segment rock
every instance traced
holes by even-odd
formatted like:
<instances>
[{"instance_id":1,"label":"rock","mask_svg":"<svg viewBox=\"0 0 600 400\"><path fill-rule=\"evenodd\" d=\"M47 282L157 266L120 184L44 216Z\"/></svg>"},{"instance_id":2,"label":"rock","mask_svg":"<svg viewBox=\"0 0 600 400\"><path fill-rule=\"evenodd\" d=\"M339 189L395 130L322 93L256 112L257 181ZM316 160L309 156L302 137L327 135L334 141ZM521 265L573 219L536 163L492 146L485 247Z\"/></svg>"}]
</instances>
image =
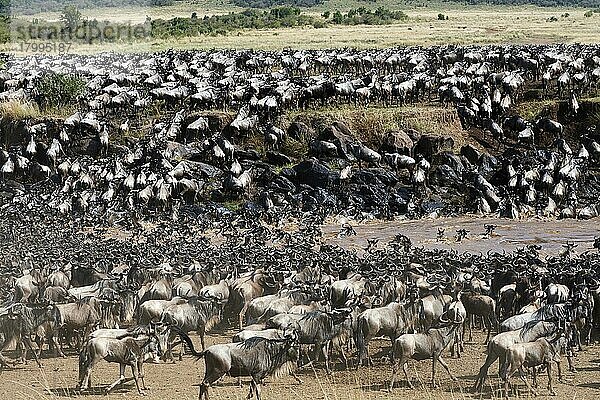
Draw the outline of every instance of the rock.
<instances>
[{"instance_id":1,"label":"rock","mask_svg":"<svg viewBox=\"0 0 600 400\"><path fill-rule=\"evenodd\" d=\"M451 168L454 172L458 180L462 180L465 170L465 166L461 157L449 152L445 152L434 157L434 165L446 165Z\"/></svg>"},{"instance_id":2,"label":"rock","mask_svg":"<svg viewBox=\"0 0 600 400\"><path fill-rule=\"evenodd\" d=\"M271 181L268 186L271 190L283 193L287 193L294 192L296 189L295 185L287 178L284 176L279 175L275 175Z\"/></svg>"},{"instance_id":3,"label":"rock","mask_svg":"<svg viewBox=\"0 0 600 400\"><path fill-rule=\"evenodd\" d=\"M293 181L296 177L296 172L294 169L290 168L282 168L279 174L281 176L285 177L285 178Z\"/></svg>"},{"instance_id":4,"label":"rock","mask_svg":"<svg viewBox=\"0 0 600 400\"><path fill-rule=\"evenodd\" d=\"M307 125L303 122L295 121L288 127L287 132L288 136L298 141L308 141L314 139L316 136L315 132Z\"/></svg>"},{"instance_id":5,"label":"rock","mask_svg":"<svg viewBox=\"0 0 600 400\"><path fill-rule=\"evenodd\" d=\"M374 185L384 185L389 187L394 186L398 183L397 177L390 171L379 168L374 168L370 169L365 169L357 171L351 178L349 182L357 184Z\"/></svg>"},{"instance_id":6,"label":"rock","mask_svg":"<svg viewBox=\"0 0 600 400\"><path fill-rule=\"evenodd\" d=\"M219 176L223 173L221 170L211 165L201 162L187 160L181 162L186 173L195 178L211 179Z\"/></svg>"},{"instance_id":7,"label":"rock","mask_svg":"<svg viewBox=\"0 0 600 400\"><path fill-rule=\"evenodd\" d=\"M248 149L250 150L236 150L235 154L236 154L238 159L241 160L245 160L256 161L260 160L261 156L257 151L253 149Z\"/></svg>"},{"instance_id":8,"label":"rock","mask_svg":"<svg viewBox=\"0 0 600 400\"><path fill-rule=\"evenodd\" d=\"M323 130L319 136L319 139L333 143L337 147L339 156L347 160L352 161L356 159L351 151L351 145L355 144L355 139L354 141L349 130L344 124L337 122Z\"/></svg>"},{"instance_id":9,"label":"rock","mask_svg":"<svg viewBox=\"0 0 600 400\"><path fill-rule=\"evenodd\" d=\"M282 166L292 164L292 159L284 154L283 154L279 152L271 151L267 151L266 156L267 161L271 164L278 166Z\"/></svg>"},{"instance_id":10,"label":"rock","mask_svg":"<svg viewBox=\"0 0 600 400\"><path fill-rule=\"evenodd\" d=\"M409 129L405 129L404 131L412 141L414 143L413 144L419 141L422 135L422 134L414 129L408 128Z\"/></svg>"},{"instance_id":11,"label":"rock","mask_svg":"<svg viewBox=\"0 0 600 400\"><path fill-rule=\"evenodd\" d=\"M439 217L444 209L447 207L447 204L440 199L436 200L426 201L421 204L421 208L428 216L433 217Z\"/></svg>"},{"instance_id":12,"label":"rock","mask_svg":"<svg viewBox=\"0 0 600 400\"><path fill-rule=\"evenodd\" d=\"M185 145L178 142L169 141L166 145L165 154L168 155L167 159L179 159L186 160L195 159L199 159L202 155L199 149L195 146L191 144Z\"/></svg>"},{"instance_id":13,"label":"rock","mask_svg":"<svg viewBox=\"0 0 600 400\"><path fill-rule=\"evenodd\" d=\"M443 151L451 151L454 146L454 140L450 137L445 136L423 135L419 140L416 145L414 149L414 155L420 154L429 160L432 156L439 153Z\"/></svg>"},{"instance_id":14,"label":"rock","mask_svg":"<svg viewBox=\"0 0 600 400\"><path fill-rule=\"evenodd\" d=\"M480 159L481 155L480 151L470 144L463 146L460 151L460 154L466 157L468 161L472 164L476 165Z\"/></svg>"},{"instance_id":15,"label":"rock","mask_svg":"<svg viewBox=\"0 0 600 400\"><path fill-rule=\"evenodd\" d=\"M397 153L407 155L411 155L414 144L413 140L409 137L407 133L401 130L402 131L396 131L388 132L384 138L383 143L380 148L381 152Z\"/></svg>"},{"instance_id":16,"label":"rock","mask_svg":"<svg viewBox=\"0 0 600 400\"><path fill-rule=\"evenodd\" d=\"M490 179L493 174L498 166L498 160L493 156L487 153L482 153L480 157L478 162L479 168L479 173L487 179Z\"/></svg>"},{"instance_id":17,"label":"rock","mask_svg":"<svg viewBox=\"0 0 600 400\"><path fill-rule=\"evenodd\" d=\"M332 125L333 128L340 132L344 135L348 137L352 137L353 135L348 127L344 122L340 121L334 121Z\"/></svg>"},{"instance_id":18,"label":"rock","mask_svg":"<svg viewBox=\"0 0 600 400\"><path fill-rule=\"evenodd\" d=\"M457 175L454 169L447 164L443 164L436 167L430 174L430 181L433 185L445 187L451 186L455 186L460 184L461 180Z\"/></svg>"},{"instance_id":19,"label":"rock","mask_svg":"<svg viewBox=\"0 0 600 400\"><path fill-rule=\"evenodd\" d=\"M293 167L296 174L296 181L299 183L309 185L314 188L326 188L334 185L339 179L339 173L333 172L326 166L315 159L311 159L302 162Z\"/></svg>"}]
</instances>

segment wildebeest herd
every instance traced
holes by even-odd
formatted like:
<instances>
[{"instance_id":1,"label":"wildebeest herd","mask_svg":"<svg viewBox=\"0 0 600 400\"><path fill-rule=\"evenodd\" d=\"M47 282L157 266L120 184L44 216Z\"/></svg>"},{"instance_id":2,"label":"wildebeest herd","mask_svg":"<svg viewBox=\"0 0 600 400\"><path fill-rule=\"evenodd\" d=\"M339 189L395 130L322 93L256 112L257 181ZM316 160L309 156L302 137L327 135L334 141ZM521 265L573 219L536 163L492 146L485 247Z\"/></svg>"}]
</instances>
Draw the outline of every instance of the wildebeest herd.
<instances>
[{"instance_id":1,"label":"wildebeest herd","mask_svg":"<svg viewBox=\"0 0 600 400\"><path fill-rule=\"evenodd\" d=\"M212 201L220 203L237 202L280 218L290 209L357 217L434 216L473 212L519 218L538 216L588 219L597 215L598 186L595 166L600 155L596 102L579 102L596 94L600 77L600 51L597 45L550 45L542 46L513 46L402 48L358 51L354 50L258 52L252 51L171 51L154 54L117 54L8 57L0 74L0 101L42 101L39 84L51 74L71 74L87 84L74 113L66 118L43 118L3 123L3 142L0 148L0 178L3 201L38 202L64 214L92 214L114 222L132 214L177 213L183 208ZM348 103L357 108L426 105L446 106L478 142L470 139L464 146L444 132L422 132L412 129L383 132L377 138L350 130L346 121L326 121L316 124L284 118L288 110L306 112L324 106L334 107ZM555 110L547 109L536 115L518 115L518 105L534 100L560 100Z\"/></svg>"},{"instance_id":2,"label":"wildebeest herd","mask_svg":"<svg viewBox=\"0 0 600 400\"><path fill-rule=\"evenodd\" d=\"M598 252L576 253L570 241L560 255L541 256L539 246L531 245L510 253L471 254L417 247L403 234L382 245L373 240L361 253L323 242L321 224L331 215L360 219L433 216L467 213L523 218L534 217L591 218L598 216L600 139L594 120L596 101L580 101L597 93L600 76L600 47L595 45L549 45L541 46L488 46L265 52L243 51L171 51L154 54L116 54L9 57L0 71L0 102L10 104L40 101L40 82L56 73L78 76L86 85L74 112L66 117L0 121L0 371L32 357L78 355L78 391L87 393L96 364L102 360L120 364L120 378L104 389L109 392L126 381L125 368L130 367L139 394L145 393L144 362L176 361L189 353L204 360L205 370L198 397L207 399L209 387L226 375L252 377L248 396L260 398L264 379L290 374L301 384L297 371L314 364L329 373L338 368L366 368L385 359L391 363L391 379L380 382L392 390L401 367L410 386L407 361L431 359L433 384L438 363L456 380L443 356L448 348L458 358L465 348L464 334L480 327L486 331L487 355L473 385L476 392L484 389L490 365L499 360L499 376L508 395L512 376L528 369L534 376L545 368L553 394L553 364L557 364L560 380L562 356L575 371L574 352L590 341L600 314ZM455 114L474 141L462 146L444 132L392 131L377 139L353 132L343 120L318 124L286 119L286 113L348 105L357 109L436 104ZM538 116L518 115L516 107L534 97L559 103ZM239 330L229 343L205 347L205 332L234 327ZM369 352L370 341L389 337L391 347L378 356ZM339 237L355 235L352 223L343 224ZM456 241L464 240L468 232L458 229ZM202 351L193 346L196 334ZM14 347L12 360L5 352Z\"/></svg>"},{"instance_id":3,"label":"wildebeest herd","mask_svg":"<svg viewBox=\"0 0 600 400\"><path fill-rule=\"evenodd\" d=\"M127 238L112 237L105 229L84 232L78 222L61 215L41 219L36 210L13 208L7 224L2 226L0 335L1 351L16 343L15 361L0 352L2 370L31 356L39 363L40 355L79 354L79 380L76 388L85 394L95 365L103 359L121 366L119 379L104 389L106 393L127 380L124 368L131 367L139 393L144 393L143 362L180 361L185 352L204 359L205 374L200 386L200 398L208 397L208 388L226 374L252 378L249 396L259 396L264 378L291 374L302 384L297 372L310 364L329 373L335 369L367 368L374 363L392 361L392 379L380 382L392 391L399 367L403 368L408 386L414 386L405 366L409 360L433 359L433 383L438 363L455 379L443 356L448 349L458 358L468 345L465 335L480 326L487 331L487 355L474 384L474 390L483 390L490 365L499 359L500 375L509 394L511 377L528 369L536 376L537 367L546 367L549 378L548 387L553 394L552 364L556 362L561 379L561 360L566 356L570 370L575 371L574 352L589 344L600 311L597 263L600 256L596 251L577 254L570 242L558 256L540 256L540 246L531 245L510 253L473 254L416 247L402 234L385 244L373 242L361 253L323 242L318 219L300 215L297 229L268 228L253 215L216 216L204 227L183 221L138 229ZM240 329L230 344L204 345L204 333L229 326ZM390 338L392 348L376 357L369 353L369 342L380 337ZM189 333L197 333L202 351L196 350ZM351 234L347 226L339 234Z\"/></svg>"}]
</instances>

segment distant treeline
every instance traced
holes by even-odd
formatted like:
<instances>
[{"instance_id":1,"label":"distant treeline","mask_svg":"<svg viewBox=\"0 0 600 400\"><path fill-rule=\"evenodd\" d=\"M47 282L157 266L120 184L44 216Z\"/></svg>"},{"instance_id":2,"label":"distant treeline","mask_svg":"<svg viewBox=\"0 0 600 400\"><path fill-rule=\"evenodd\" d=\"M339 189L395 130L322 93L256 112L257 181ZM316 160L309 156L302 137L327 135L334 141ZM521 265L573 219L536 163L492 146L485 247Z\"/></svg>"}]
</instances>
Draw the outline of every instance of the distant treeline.
<instances>
[{"instance_id":1,"label":"distant treeline","mask_svg":"<svg viewBox=\"0 0 600 400\"><path fill-rule=\"evenodd\" d=\"M206 35L225 35L231 32L249 29L271 29L289 27L311 26L315 28L321 28L331 24L340 25L382 25L409 18L406 14L400 11L393 11L380 7L375 10L369 10L363 7L351 10L344 14L337 11L333 13L326 12L321 16L306 15L297 7L289 7L283 6L266 10L248 9L242 12L200 17L195 14L187 18L179 17L166 20L160 19L152 20L148 18L144 24L133 25L85 19L71 27L59 22L36 21L32 23L16 19L12 21L13 38L21 43L33 40L85 43L132 41L151 37L156 38L164 38ZM11 38L2 34L4 28L8 34L7 20L0 20L0 41L5 43Z\"/></svg>"},{"instance_id":2,"label":"distant treeline","mask_svg":"<svg viewBox=\"0 0 600 400\"><path fill-rule=\"evenodd\" d=\"M354 25L382 25L409 18L406 14L400 11L391 11L382 7L372 11L362 7L356 10L350 10L345 15L337 11L332 14L328 13L322 16L326 19L319 17L303 14L298 7L289 7L285 6L265 10L249 9L239 13L232 13L224 15L205 16L204 18L176 18L168 20L151 20L151 32L153 37L172 37L225 34L232 31L238 31L244 29L269 29L286 27L309 26L321 28L329 24Z\"/></svg>"},{"instance_id":3,"label":"distant treeline","mask_svg":"<svg viewBox=\"0 0 600 400\"><path fill-rule=\"evenodd\" d=\"M535 5L543 7L582 7L591 8L600 7L600 0L466 0L464 3L475 5Z\"/></svg>"},{"instance_id":4,"label":"distant treeline","mask_svg":"<svg viewBox=\"0 0 600 400\"><path fill-rule=\"evenodd\" d=\"M233 4L240 7L261 8L269 8L275 6L283 6L306 7L311 7L317 5L323 4L325 0L232 0Z\"/></svg>"}]
</instances>

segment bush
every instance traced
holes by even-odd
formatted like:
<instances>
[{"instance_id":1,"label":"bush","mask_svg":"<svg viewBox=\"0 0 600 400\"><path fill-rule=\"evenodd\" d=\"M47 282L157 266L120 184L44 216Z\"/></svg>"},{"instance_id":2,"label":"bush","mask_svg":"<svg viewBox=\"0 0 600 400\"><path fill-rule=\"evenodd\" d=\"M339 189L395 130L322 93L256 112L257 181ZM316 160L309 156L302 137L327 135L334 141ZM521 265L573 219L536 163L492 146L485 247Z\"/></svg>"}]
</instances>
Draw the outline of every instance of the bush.
<instances>
[{"instance_id":1,"label":"bush","mask_svg":"<svg viewBox=\"0 0 600 400\"><path fill-rule=\"evenodd\" d=\"M437 17L438 20L445 20L446 18L444 14L440 13L439 13Z\"/></svg>"},{"instance_id":2,"label":"bush","mask_svg":"<svg viewBox=\"0 0 600 400\"><path fill-rule=\"evenodd\" d=\"M77 102L79 96L83 94L87 85L84 80L76 76L64 74L50 73L41 78L37 86L38 90L36 101L41 108L46 109L58 109L66 106L73 105Z\"/></svg>"},{"instance_id":3,"label":"bush","mask_svg":"<svg viewBox=\"0 0 600 400\"><path fill-rule=\"evenodd\" d=\"M64 8L59 18L64 27L69 28L73 33L81 22L82 18L82 14L77 7L71 5Z\"/></svg>"},{"instance_id":4,"label":"bush","mask_svg":"<svg viewBox=\"0 0 600 400\"><path fill-rule=\"evenodd\" d=\"M330 11L326 11L322 13L322 17L325 19L328 19L330 16Z\"/></svg>"},{"instance_id":5,"label":"bush","mask_svg":"<svg viewBox=\"0 0 600 400\"><path fill-rule=\"evenodd\" d=\"M594 12L591 10L588 11L584 13L584 17L587 17L588 18L593 16Z\"/></svg>"}]
</instances>

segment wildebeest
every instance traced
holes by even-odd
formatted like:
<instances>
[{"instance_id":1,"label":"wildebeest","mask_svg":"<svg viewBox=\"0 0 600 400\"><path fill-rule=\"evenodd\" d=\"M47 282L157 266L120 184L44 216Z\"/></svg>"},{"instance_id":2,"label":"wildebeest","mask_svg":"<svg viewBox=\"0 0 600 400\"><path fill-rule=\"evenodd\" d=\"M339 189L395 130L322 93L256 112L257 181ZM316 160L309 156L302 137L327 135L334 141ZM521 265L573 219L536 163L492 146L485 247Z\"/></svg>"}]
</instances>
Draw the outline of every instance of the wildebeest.
<instances>
[{"instance_id":1,"label":"wildebeest","mask_svg":"<svg viewBox=\"0 0 600 400\"><path fill-rule=\"evenodd\" d=\"M294 330L298 335L299 344L315 345L312 360L316 361L321 353L325 361L325 365L327 373L331 373L329 362L329 350L332 343L335 339L339 342L351 336L351 325L349 317L351 314L352 310L348 308L336 309L330 312L316 311L301 315L289 314L281 314L271 318L267 323L267 327L281 329L285 331ZM341 345L339 347L344 363L348 367L348 362Z\"/></svg>"},{"instance_id":2,"label":"wildebeest","mask_svg":"<svg viewBox=\"0 0 600 400\"><path fill-rule=\"evenodd\" d=\"M268 375L277 377L292 373L299 358L299 352L297 346L297 337L292 334L282 339L267 339L259 337L251 338L239 343L218 344L211 346L201 353L196 353L190 340L188 344L191 348L194 355L204 358L206 367L204 378L200 385L199 400L208 399L208 387L226 374L234 377L251 376L251 380L248 398L256 396L257 400L261 399L261 386Z\"/></svg>"},{"instance_id":3,"label":"wildebeest","mask_svg":"<svg viewBox=\"0 0 600 400\"><path fill-rule=\"evenodd\" d=\"M500 366L499 367L502 372L505 368L507 350L513 345L517 343L525 343L534 341L541 337L545 337L553 333L557 330L557 326L553 322L539 321L534 321L527 324L518 330L514 331L503 332L493 337L487 346L487 357L479 371L477 378L472 390L478 391L482 390L486 380L489 368L493 362L499 359Z\"/></svg>"},{"instance_id":4,"label":"wildebeest","mask_svg":"<svg viewBox=\"0 0 600 400\"><path fill-rule=\"evenodd\" d=\"M454 338L455 332L465 320L447 320L442 317L439 322L446 325L438 328L431 328L426 333L404 334L395 340L393 346L393 353L396 360L393 365L392 374L389 387L390 392L393 388L394 382L398 373L398 369L402 366L409 387L414 388L408 376L407 365L409 359L422 360L432 358L432 383L435 387L435 370L436 362L439 362L446 370L453 381L457 380L450 371L446 362L442 359L441 354Z\"/></svg>"},{"instance_id":5,"label":"wildebeest","mask_svg":"<svg viewBox=\"0 0 600 400\"><path fill-rule=\"evenodd\" d=\"M393 344L396 338L402 334L414 329L416 315L414 314L413 303L405 304L393 302L383 307L375 308L363 311L357 318L357 326L355 334L355 340L359 353L357 368L362 363L367 362L372 365L368 352L368 344L370 339L374 337L387 336Z\"/></svg>"}]
</instances>

